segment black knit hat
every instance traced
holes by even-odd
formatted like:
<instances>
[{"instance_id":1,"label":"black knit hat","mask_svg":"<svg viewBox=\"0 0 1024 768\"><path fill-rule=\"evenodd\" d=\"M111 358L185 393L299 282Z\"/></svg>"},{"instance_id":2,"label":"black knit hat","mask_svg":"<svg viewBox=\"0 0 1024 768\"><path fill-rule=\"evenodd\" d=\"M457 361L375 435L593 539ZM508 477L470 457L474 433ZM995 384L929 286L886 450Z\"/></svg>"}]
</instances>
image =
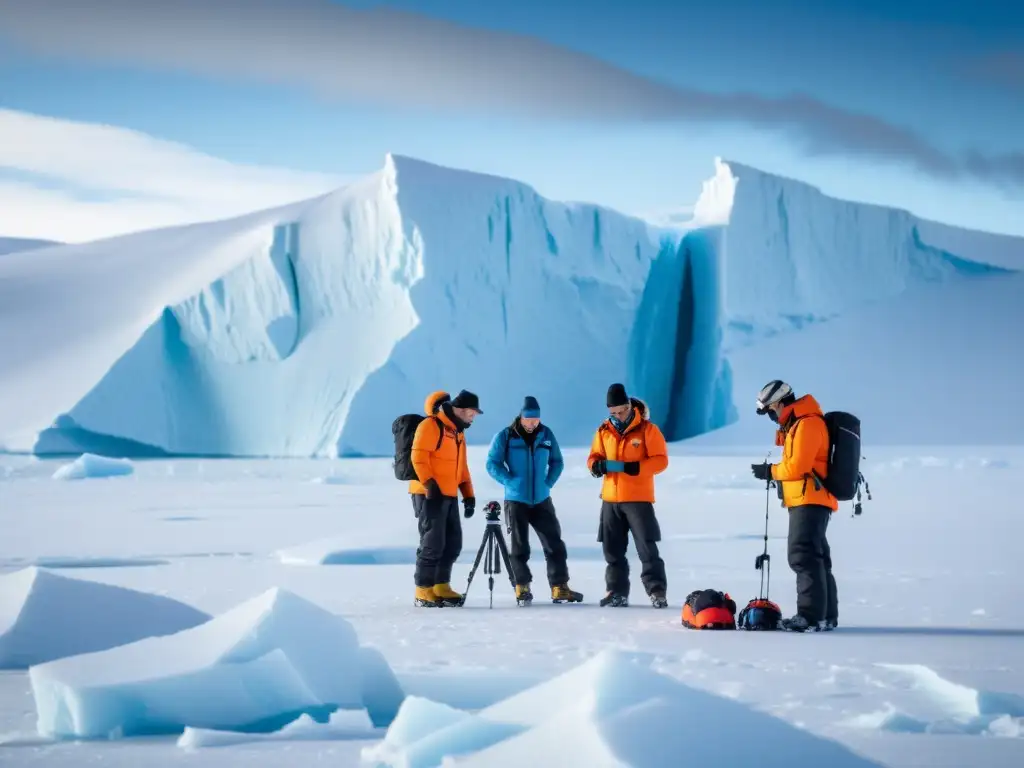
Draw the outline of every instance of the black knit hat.
<instances>
[{"instance_id":1,"label":"black knit hat","mask_svg":"<svg viewBox=\"0 0 1024 768\"><path fill-rule=\"evenodd\" d=\"M526 396L521 411L521 416L525 418L540 418L540 407L536 398L532 396Z\"/></svg>"},{"instance_id":2,"label":"black knit hat","mask_svg":"<svg viewBox=\"0 0 1024 768\"><path fill-rule=\"evenodd\" d=\"M629 404L629 398L624 385L620 383L615 383L610 386L607 393L607 400L606 405L610 408Z\"/></svg>"},{"instance_id":3,"label":"black knit hat","mask_svg":"<svg viewBox=\"0 0 1024 768\"><path fill-rule=\"evenodd\" d=\"M473 410L481 414L483 413L479 406L479 399L477 395L466 390L461 390L451 402L452 407L457 408L461 408Z\"/></svg>"}]
</instances>

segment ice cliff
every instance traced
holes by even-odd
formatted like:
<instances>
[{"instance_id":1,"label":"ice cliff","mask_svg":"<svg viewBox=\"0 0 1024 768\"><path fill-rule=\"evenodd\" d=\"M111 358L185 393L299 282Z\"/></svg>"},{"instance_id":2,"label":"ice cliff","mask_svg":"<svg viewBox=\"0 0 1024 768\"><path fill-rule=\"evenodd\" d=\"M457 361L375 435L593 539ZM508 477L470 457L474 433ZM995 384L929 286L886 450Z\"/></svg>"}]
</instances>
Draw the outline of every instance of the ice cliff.
<instances>
[{"instance_id":1,"label":"ice cliff","mask_svg":"<svg viewBox=\"0 0 1024 768\"><path fill-rule=\"evenodd\" d=\"M486 411L471 431L471 442L484 442L515 415L524 394L534 394L563 444L586 443L603 414L607 384L620 379L646 399L671 440L699 434L734 420L728 351L737 345L896 295L913 283L994 270L976 257L986 252L985 235L941 228L931 230L972 249L969 259L925 238L918 220L900 211L832 200L812 187L720 161L695 208L695 221L686 232L667 230L598 206L551 202L520 182L388 156L382 170L329 195L233 220L144 232L98 242L8 255L0 263L0 448L46 453L87 451L115 455L387 455L391 450L390 421L400 413L419 410L425 392L438 388L476 390Z\"/></svg>"},{"instance_id":2,"label":"ice cliff","mask_svg":"<svg viewBox=\"0 0 1024 768\"><path fill-rule=\"evenodd\" d=\"M998 273L1015 248L1018 266L1024 266L1024 240L936 225L901 210L834 199L807 184L765 173L738 163L717 160L715 176L706 183L694 213L695 222L723 226L723 251L721 280L726 321L724 345L727 350L780 332L802 328L810 323L832 318L870 303L893 299L914 284L942 281L958 275Z\"/></svg>"}]
</instances>

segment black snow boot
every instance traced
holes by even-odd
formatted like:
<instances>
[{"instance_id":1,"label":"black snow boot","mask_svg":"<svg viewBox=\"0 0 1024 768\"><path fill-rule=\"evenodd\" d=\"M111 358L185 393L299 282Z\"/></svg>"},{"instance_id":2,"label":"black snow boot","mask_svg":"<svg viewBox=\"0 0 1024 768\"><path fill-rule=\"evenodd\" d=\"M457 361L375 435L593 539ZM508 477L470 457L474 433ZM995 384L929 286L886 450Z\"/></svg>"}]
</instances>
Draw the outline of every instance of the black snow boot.
<instances>
[{"instance_id":1,"label":"black snow boot","mask_svg":"<svg viewBox=\"0 0 1024 768\"><path fill-rule=\"evenodd\" d=\"M601 607L628 607L628 596L609 592L598 602Z\"/></svg>"},{"instance_id":2,"label":"black snow boot","mask_svg":"<svg viewBox=\"0 0 1024 768\"><path fill-rule=\"evenodd\" d=\"M828 631L826 622L822 621L816 622L812 622L798 614L788 619L783 619L780 623L781 628L787 631L801 632L813 631L811 632Z\"/></svg>"},{"instance_id":3,"label":"black snow boot","mask_svg":"<svg viewBox=\"0 0 1024 768\"><path fill-rule=\"evenodd\" d=\"M657 609L667 608L668 603L664 592L656 591L649 595L653 607Z\"/></svg>"}]
</instances>

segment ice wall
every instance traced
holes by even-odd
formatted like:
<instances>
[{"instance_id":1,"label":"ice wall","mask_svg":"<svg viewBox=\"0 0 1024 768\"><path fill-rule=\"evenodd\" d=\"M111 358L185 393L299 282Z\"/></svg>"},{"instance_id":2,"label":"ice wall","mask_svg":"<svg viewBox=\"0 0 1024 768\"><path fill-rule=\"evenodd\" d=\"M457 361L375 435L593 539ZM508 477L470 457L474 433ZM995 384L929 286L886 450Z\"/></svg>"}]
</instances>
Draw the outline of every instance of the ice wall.
<instances>
[{"instance_id":1,"label":"ice wall","mask_svg":"<svg viewBox=\"0 0 1024 768\"><path fill-rule=\"evenodd\" d=\"M486 413L475 425L470 440L484 443L517 412L525 394L535 395L565 443L588 442L604 414L604 392L611 382L625 379L641 396L648 385L660 386L657 376L629 379L631 348L645 340L636 330L639 308L653 262L662 251L678 250L678 239L659 240L645 223L596 206L552 203L524 184L501 178L449 170L407 158L389 157L383 171L336 194L235 225L246 229L246 253L234 255L226 272L175 302L153 308L156 318L98 382L53 421L33 447L39 453L70 451L140 455L383 455L391 452L390 421L399 413L419 410L424 393L438 387L472 389L481 395ZM203 226L178 231L177 249L203 251ZM687 396L669 380L661 413L667 413L669 400ZM668 327L650 327L648 338L673 336L675 318ZM129 238L108 246L124 250L133 244ZM665 296L669 313L678 297Z\"/></svg>"},{"instance_id":2,"label":"ice wall","mask_svg":"<svg viewBox=\"0 0 1024 768\"><path fill-rule=\"evenodd\" d=\"M405 228L395 195L395 167L390 161L383 171L333 194L278 212L255 223L240 220L235 226L248 227L246 250L230 269L183 300L160 308L158 317L113 365L105 377L41 436L36 452L87 450L102 453L217 455L331 455L353 397L371 371L385 363L394 345L418 323L408 289L422 274L421 250L416 227ZM184 230L180 247L204 252L204 226Z\"/></svg>"},{"instance_id":3,"label":"ice wall","mask_svg":"<svg viewBox=\"0 0 1024 768\"><path fill-rule=\"evenodd\" d=\"M470 389L481 396L484 415L477 419L469 435L471 442L487 442L519 412L524 395L534 394L561 441L571 444L588 443L606 411L604 404L608 384L626 378L637 317L651 269L664 245L652 236L645 222L596 206L556 203L545 199L527 185L497 177L455 171L403 158L397 165L397 202L405 220L415 223L423 241L424 275L409 292L420 322L395 347L385 364L370 375L356 396L337 445L340 454L386 454L394 451L389 422L401 412L420 410L424 395L435 388Z\"/></svg>"},{"instance_id":4,"label":"ice wall","mask_svg":"<svg viewBox=\"0 0 1024 768\"><path fill-rule=\"evenodd\" d=\"M652 267L641 300L630 341L630 362L626 385L642 395L669 441L684 439L730 423L733 419L729 366L722 353L722 271L724 254L722 228L713 226L689 231L678 245L665 241Z\"/></svg>"},{"instance_id":5,"label":"ice wall","mask_svg":"<svg viewBox=\"0 0 1024 768\"><path fill-rule=\"evenodd\" d=\"M0 259L0 449L132 456L187 455L283 456L388 455L393 450L389 424L397 414L419 410L425 393L438 388L477 391L486 410L469 433L471 443L485 443L518 412L524 394L536 396L564 445L587 444L602 417L607 385L619 380L648 402L670 440L700 434L735 419L729 354L737 347L899 294L914 284L994 271L979 260L987 237L922 223L900 211L833 200L811 187L720 160L698 199L689 231L674 234L599 206L551 202L520 182L389 156L382 170L330 195L228 221L145 232L80 246L62 246ZM1003 263L1013 249L1000 242Z\"/></svg>"},{"instance_id":6,"label":"ice wall","mask_svg":"<svg viewBox=\"0 0 1024 768\"><path fill-rule=\"evenodd\" d=\"M673 382L675 397L665 419L664 431L668 439L675 440L691 437L732 422L735 417L735 410L732 405L731 374L728 361L723 354L723 279L726 257L724 246L724 230L719 227L706 227L689 232L683 240L682 248L687 259L683 291L679 305L690 309L689 327L679 326L678 333L685 333L689 343L685 354L676 354Z\"/></svg>"},{"instance_id":7,"label":"ice wall","mask_svg":"<svg viewBox=\"0 0 1024 768\"><path fill-rule=\"evenodd\" d=\"M811 185L762 172L738 163L716 160L716 174L706 185L694 213L697 220L727 221L727 243L724 256L725 346L729 349L837 316L864 305L896 297L915 284L940 281L961 275L989 274L1002 271L1001 266L982 260L987 252L1006 253L1006 238L933 225L901 210L833 199ZM958 255L943 247L947 241L969 250L970 256ZM1024 240L1017 238L1017 248L1024 265ZM922 230L937 239L931 243L921 236Z\"/></svg>"}]
</instances>

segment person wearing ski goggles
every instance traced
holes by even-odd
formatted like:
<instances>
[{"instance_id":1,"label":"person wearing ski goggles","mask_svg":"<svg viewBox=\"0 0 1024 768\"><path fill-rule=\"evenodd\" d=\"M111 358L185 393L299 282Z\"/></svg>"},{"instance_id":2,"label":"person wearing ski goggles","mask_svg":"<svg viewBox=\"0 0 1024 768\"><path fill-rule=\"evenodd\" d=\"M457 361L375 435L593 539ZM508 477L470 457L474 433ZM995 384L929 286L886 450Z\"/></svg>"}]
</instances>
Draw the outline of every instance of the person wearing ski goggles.
<instances>
[{"instance_id":1,"label":"person wearing ski goggles","mask_svg":"<svg viewBox=\"0 0 1024 768\"><path fill-rule=\"evenodd\" d=\"M794 631L829 631L838 625L838 602L836 582L832 572L831 553L826 532L832 513L839 508L838 501L819 480L828 473L829 437L823 411L813 396L806 394L797 399L790 385L780 380L773 380L763 387L757 398L757 415L766 415L777 425L775 443L783 449L782 459L778 464L758 463L751 466L754 477L765 482L773 481L778 484L782 503L789 513L788 562L797 577L797 614L782 621L783 628Z\"/></svg>"}]
</instances>

